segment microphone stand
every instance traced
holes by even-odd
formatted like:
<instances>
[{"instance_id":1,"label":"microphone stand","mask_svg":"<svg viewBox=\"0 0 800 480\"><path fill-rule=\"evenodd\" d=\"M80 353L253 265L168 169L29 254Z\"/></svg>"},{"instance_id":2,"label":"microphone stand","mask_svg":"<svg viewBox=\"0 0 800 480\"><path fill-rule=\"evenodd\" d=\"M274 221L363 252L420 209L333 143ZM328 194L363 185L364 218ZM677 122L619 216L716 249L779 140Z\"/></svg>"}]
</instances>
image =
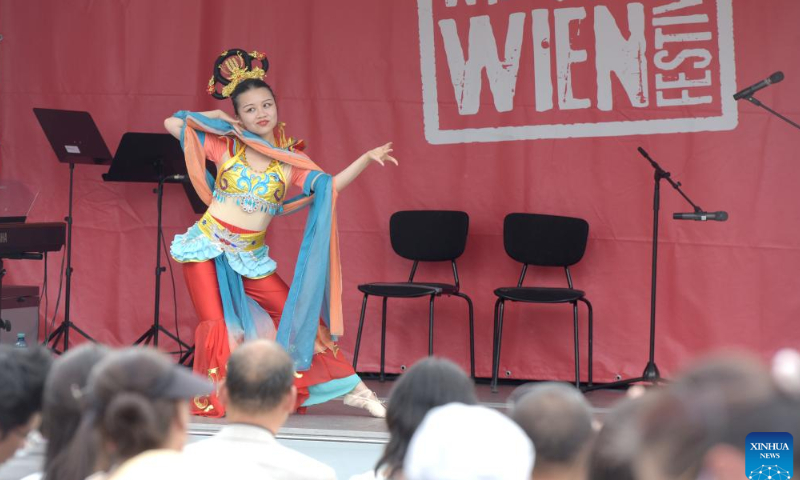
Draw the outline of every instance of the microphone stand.
<instances>
[{"instance_id":1,"label":"microphone stand","mask_svg":"<svg viewBox=\"0 0 800 480\"><path fill-rule=\"evenodd\" d=\"M762 103L757 99L751 95L752 96L745 97L748 101L759 107L760 107L798 129L800 129L800 125L796 123L788 118L784 116L767 106Z\"/></svg>"},{"instance_id":2,"label":"microphone stand","mask_svg":"<svg viewBox=\"0 0 800 480\"><path fill-rule=\"evenodd\" d=\"M660 180L666 179L694 209L695 213L700 213L704 210L690 200L680 187L682 183L673 181L669 173L662 169L658 163L651 159L643 149L639 147L639 152L648 160L655 170L653 240L652 268L650 344L649 360L641 377L633 378L587 388L584 391L628 385L632 383L645 382L656 384L661 381L666 381L660 375L654 359L655 333L655 313L657 250L658 226L659 194L660 190L659 186ZM800 125L787 118L763 104L751 95L746 99L756 105L763 108L774 115L799 129Z\"/></svg>"},{"instance_id":3,"label":"microphone stand","mask_svg":"<svg viewBox=\"0 0 800 480\"><path fill-rule=\"evenodd\" d=\"M639 146L638 151L650 164L654 170L653 224L652 239L651 291L650 314L649 360L641 376L622 380L611 383L591 386L583 388L583 392L629 385L634 383L647 382L656 385L660 382L668 381L662 377L655 362L655 333L657 269L658 225L660 205L660 180L666 180L693 208L696 213L703 212L702 208L695 204L681 189L681 183L673 180L670 173L666 171L656 162Z\"/></svg>"}]
</instances>

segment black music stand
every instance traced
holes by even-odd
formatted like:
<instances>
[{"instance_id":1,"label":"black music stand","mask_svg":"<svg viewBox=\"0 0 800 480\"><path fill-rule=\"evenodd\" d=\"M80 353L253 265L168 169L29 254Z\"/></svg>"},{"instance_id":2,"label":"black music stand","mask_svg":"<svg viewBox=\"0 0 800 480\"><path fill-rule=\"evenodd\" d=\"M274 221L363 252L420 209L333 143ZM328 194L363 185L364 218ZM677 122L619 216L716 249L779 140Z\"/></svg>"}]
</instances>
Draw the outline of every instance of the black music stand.
<instances>
[{"instance_id":1,"label":"black music stand","mask_svg":"<svg viewBox=\"0 0 800 480\"><path fill-rule=\"evenodd\" d=\"M74 169L75 164L94 165L108 165L111 159L111 155L89 112L34 108L33 110L60 163L69 163L70 169L68 215L65 219L67 227L66 253L67 257L65 302L64 307L64 321L46 338L46 344L52 342L53 351L58 352L56 346L63 335L63 352L68 351L70 328L74 330L86 339L94 342L93 338L70 321L71 277L73 272L71 260L72 246L73 200Z\"/></svg>"},{"instance_id":2,"label":"black music stand","mask_svg":"<svg viewBox=\"0 0 800 480\"><path fill-rule=\"evenodd\" d=\"M155 281L154 320L152 326L134 342L134 346L143 343L147 345L152 341L154 347L158 347L159 333L163 333L176 342L179 346L188 350L191 347L160 324L160 276L167 269L161 265L163 188L165 183L184 183L184 189L196 213L202 213L206 207L188 183L188 177L183 152L178 141L169 134L143 133L127 132L123 136L108 173L103 175L104 181L157 183L157 187L153 191L157 196L157 243Z\"/></svg>"}]
</instances>

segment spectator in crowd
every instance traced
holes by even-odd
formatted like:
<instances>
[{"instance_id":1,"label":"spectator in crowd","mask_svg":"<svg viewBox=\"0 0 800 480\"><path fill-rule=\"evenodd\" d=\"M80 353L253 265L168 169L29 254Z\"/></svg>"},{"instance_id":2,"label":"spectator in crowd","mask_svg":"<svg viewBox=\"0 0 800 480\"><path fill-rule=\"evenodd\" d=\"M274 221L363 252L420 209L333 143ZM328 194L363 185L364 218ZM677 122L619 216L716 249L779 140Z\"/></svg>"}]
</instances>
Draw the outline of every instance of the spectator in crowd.
<instances>
[{"instance_id":1,"label":"spectator in crowd","mask_svg":"<svg viewBox=\"0 0 800 480\"><path fill-rule=\"evenodd\" d=\"M44 461L44 474L38 473L27 476L22 480L38 480L42 478L49 480L70 480L62 475L61 465L66 459L66 449L77 429L81 419L81 402L90 371L99 362L110 352L107 348L93 343L86 343L70 350L54 362L45 382L43 398L41 431L47 439Z\"/></svg>"},{"instance_id":2,"label":"spectator in crowd","mask_svg":"<svg viewBox=\"0 0 800 480\"><path fill-rule=\"evenodd\" d=\"M404 477L409 480L529 480L534 463L534 448L532 442L521 428L506 416L493 409L481 406L452 403L431 410L413 435L404 464Z\"/></svg>"},{"instance_id":3,"label":"spectator in crowd","mask_svg":"<svg viewBox=\"0 0 800 480\"><path fill-rule=\"evenodd\" d=\"M179 473L189 478L202 473L179 456L186 439L186 432L189 419L189 400L197 396L209 394L214 387L210 382L194 375L188 370L171 362L165 355L149 348L131 348L109 354L90 373L82 400L84 411L76 433L66 452L66 459L61 466L63 478L74 480L83 479L92 475L92 480L107 478L116 480L139 478L154 480Z\"/></svg>"},{"instance_id":4,"label":"spectator in crowd","mask_svg":"<svg viewBox=\"0 0 800 480\"><path fill-rule=\"evenodd\" d=\"M752 432L788 432L796 438L800 435L800 403L780 389L759 359L741 353L718 356L701 362L663 391L647 394L654 396L642 413L641 448L636 457L636 477L657 480L707 478L742 478L745 474L745 458L746 436ZM800 457L800 450L795 450L795 465Z\"/></svg>"},{"instance_id":5,"label":"spectator in crowd","mask_svg":"<svg viewBox=\"0 0 800 480\"><path fill-rule=\"evenodd\" d=\"M42 402L42 393L46 377L52 362L50 352L45 348L34 346L27 348L18 348L8 345L0 345L0 385L2 389L0 396L0 465L9 459L24 443L29 433L38 427Z\"/></svg>"},{"instance_id":6,"label":"spectator in crowd","mask_svg":"<svg viewBox=\"0 0 800 480\"><path fill-rule=\"evenodd\" d=\"M387 411L386 422L390 436L388 443L374 470L351 478L351 480L388 479L397 479L402 477L403 465L408 446L415 431L426 415L432 408L454 402L470 405L476 404L477 400L473 382L458 366L449 360L432 357L418 362L402 375L392 390Z\"/></svg>"},{"instance_id":7,"label":"spectator in crowd","mask_svg":"<svg viewBox=\"0 0 800 480\"><path fill-rule=\"evenodd\" d=\"M773 376L779 388L789 396L800 399L800 352L794 349L785 348L777 351L772 360L771 371Z\"/></svg>"},{"instance_id":8,"label":"spectator in crowd","mask_svg":"<svg viewBox=\"0 0 800 480\"><path fill-rule=\"evenodd\" d=\"M295 372L291 358L277 343L267 340L255 340L243 344L232 353L229 360L226 379L220 388L219 398L227 407L227 424L212 438L191 444L186 447L186 455L200 463L209 458L222 459L226 465L255 467L250 475L239 475L238 479L305 479L314 480L335 479L336 475L332 468L278 443L275 436L295 408L297 389L294 384Z\"/></svg>"},{"instance_id":9,"label":"spectator in crowd","mask_svg":"<svg viewBox=\"0 0 800 480\"><path fill-rule=\"evenodd\" d=\"M512 406L510 416L525 432L534 444L536 451L536 462L533 472L533 480L550 480L585 479L585 458L594 435L590 406L582 394L571 385L556 383L543 383L525 386L525 391Z\"/></svg>"},{"instance_id":10,"label":"spectator in crowd","mask_svg":"<svg viewBox=\"0 0 800 480\"><path fill-rule=\"evenodd\" d=\"M641 435L641 413L653 396L646 394L638 398L626 398L615 405L611 411L604 417L603 425L592 444L587 461L587 478L591 480L635 480L634 462L640 447Z\"/></svg>"}]
</instances>

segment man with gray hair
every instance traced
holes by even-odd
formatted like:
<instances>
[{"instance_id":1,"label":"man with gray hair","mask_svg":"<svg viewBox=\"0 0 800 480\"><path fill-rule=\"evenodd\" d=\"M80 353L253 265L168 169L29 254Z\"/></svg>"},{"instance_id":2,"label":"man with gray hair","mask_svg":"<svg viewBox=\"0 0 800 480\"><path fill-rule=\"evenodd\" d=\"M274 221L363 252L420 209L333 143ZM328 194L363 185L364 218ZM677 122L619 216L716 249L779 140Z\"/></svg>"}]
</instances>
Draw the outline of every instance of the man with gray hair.
<instances>
[{"instance_id":1,"label":"man with gray hair","mask_svg":"<svg viewBox=\"0 0 800 480\"><path fill-rule=\"evenodd\" d=\"M594 436L590 406L582 394L570 385L557 383L544 383L521 387L516 399L511 409L510 416L526 433L536 447L536 461L532 475L533 480L554 480L585 478L585 459L588 448Z\"/></svg>"},{"instance_id":2,"label":"man with gray hair","mask_svg":"<svg viewBox=\"0 0 800 480\"><path fill-rule=\"evenodd\" d=\"M294 409L297 393L294 383L294 368L290 357L277 343L266 340L249 341L236 349L230 356L226 378L220 387L219 398L227 405L227 419L229 423L210 439L187 445L184 452L201 462L222 460L237 465L254 464L259 474L251 478L328 480L337 478L331 467L278 443L275 436Z\"/></svg>"}]
</instances>

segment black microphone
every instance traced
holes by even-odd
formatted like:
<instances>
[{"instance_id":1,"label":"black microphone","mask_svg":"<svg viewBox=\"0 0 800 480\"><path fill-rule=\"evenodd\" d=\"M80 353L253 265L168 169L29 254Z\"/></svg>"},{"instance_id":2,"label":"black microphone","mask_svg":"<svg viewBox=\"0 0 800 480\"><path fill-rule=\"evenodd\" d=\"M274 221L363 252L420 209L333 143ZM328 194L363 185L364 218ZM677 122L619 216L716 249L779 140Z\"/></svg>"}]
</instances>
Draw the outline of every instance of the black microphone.
<instances>
[{"instance_id":1,"label":"black microphone","mask_svg":"<svg viewBox=\"0 0 800 480\"><path fill-rule=\"evenodd\" d=\"M712 212L700 212L680 213L673 213L673 219L680 220L686 220L705 221L709 220L718 221L728 221L728 213L724 211Z\"/></svg>"},{"instance_id":2,"label":"black microphone","mask_svg":"<svg viewBox=\"0 0 800 480\"><path fill-rule=\"evenodd\" d=\"M757 91L762 89L774 83L778 83L784 79L784 73L779 71L772 74L770 77L744 89L736 93L733 97L735 100L739 100L743 98L747 98Z\"/></svg>"}]
</instances>

